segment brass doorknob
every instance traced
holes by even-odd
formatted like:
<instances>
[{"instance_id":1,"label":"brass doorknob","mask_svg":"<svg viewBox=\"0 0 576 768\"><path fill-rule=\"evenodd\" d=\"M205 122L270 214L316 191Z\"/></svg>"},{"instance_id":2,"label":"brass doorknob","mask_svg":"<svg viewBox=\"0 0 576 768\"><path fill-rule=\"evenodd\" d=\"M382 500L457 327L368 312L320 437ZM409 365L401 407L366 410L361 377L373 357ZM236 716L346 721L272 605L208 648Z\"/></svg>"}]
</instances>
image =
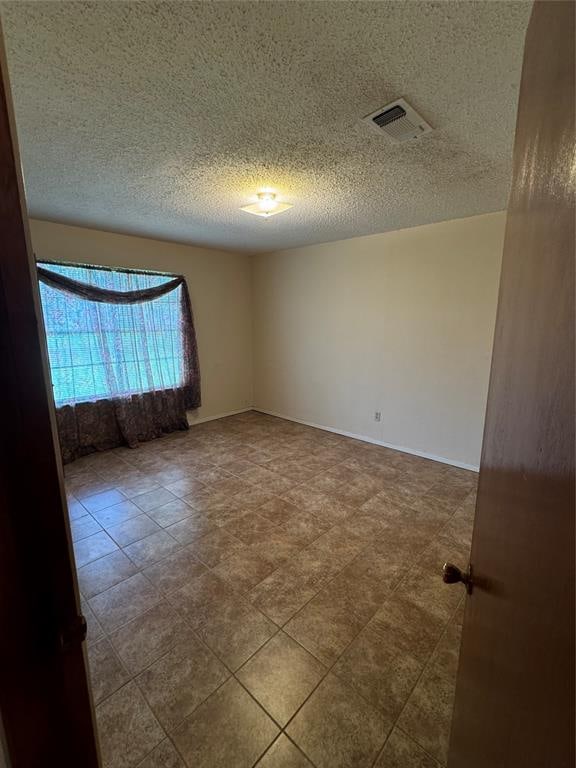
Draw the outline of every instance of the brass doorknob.
<instances>
[{"instance_id":1,"label":"brass doorknob","mask_svg":"<svg viewBox=\"0 0 576 768\"><path fill-rule=\"evenodd\" d=\"M472 570L469 564L467 571L463 572L460 568L451 563L445 563L443 567L443 581L447 584L459 583L460 582L464 584L468 593L471 594L473 585L472 578Z\"/></svg>"}]
</instances>

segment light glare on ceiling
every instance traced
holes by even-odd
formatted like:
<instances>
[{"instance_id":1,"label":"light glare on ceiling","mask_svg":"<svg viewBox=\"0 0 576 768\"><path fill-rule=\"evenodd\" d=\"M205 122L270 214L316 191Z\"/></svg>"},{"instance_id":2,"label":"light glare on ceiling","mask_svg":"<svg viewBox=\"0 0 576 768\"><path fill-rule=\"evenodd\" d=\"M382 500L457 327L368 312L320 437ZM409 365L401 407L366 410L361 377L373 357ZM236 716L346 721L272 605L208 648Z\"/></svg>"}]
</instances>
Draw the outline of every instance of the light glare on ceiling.
<instances>
[{"instance_id":1,"label":"light glare on ceiling","mask_svg":"<svg viewBox=\"0 0 576 768\"><path fill-rule=\"evenodd\" d=\"M276 194L271 192L262 192L257 195L258 202L245 206L239 209L251 214L267 218L271 216L285 211L293 207L291 204L279 202L276 198Z\"/></svg>"}]
</instances>

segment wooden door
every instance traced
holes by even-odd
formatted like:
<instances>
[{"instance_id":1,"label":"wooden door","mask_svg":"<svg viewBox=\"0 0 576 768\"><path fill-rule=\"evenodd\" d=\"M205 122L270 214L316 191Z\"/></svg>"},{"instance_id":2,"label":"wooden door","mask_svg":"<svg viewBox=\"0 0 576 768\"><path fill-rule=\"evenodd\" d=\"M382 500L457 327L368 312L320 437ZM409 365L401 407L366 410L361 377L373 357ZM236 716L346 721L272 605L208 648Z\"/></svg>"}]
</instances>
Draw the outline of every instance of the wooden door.
<instances>
[{"instance_id":1,"label":"wooden door","mask_svg":"<svg viewBox=\"0 0 576 768\"><path fill-rule=\"evenodd\" d=\"M576 144L574 129L574 4L570 2L536 2L527 34L515 141L513 181L509 207L471 560L475 587L467 600L449 760L449 768L574 768L574 538L575 512L574 485L574 324Z\"/></svg>"},{"instance_id":2,"label":"wooden door","mask_svg":"<svg viewBox=\"0 0 576 768\"><path fill-rule=\"evenodd\" d=\"M51 767L98 768L98 758L79 614L78 593L75 580L54 415L35 266L30 246L16 138L0 27L0 391L2 407L0 445L0 719L10 768L46 768Z\"/></svg>"}]
</instances>

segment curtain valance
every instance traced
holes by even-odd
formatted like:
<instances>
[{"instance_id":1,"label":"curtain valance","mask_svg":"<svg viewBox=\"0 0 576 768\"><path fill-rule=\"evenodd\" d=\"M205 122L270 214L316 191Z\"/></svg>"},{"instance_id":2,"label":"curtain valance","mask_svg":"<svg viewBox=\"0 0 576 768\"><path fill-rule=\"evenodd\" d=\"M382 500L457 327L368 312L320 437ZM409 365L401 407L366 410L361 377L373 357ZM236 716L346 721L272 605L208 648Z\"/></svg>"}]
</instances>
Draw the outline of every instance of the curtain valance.
<instances>
[{"instance_id":1,"label":"curtain valance","mask_svg":"<svg viewBox=\"0 0 576 768\"><path fill-rule=\"evenodd\" d=\"M174 290L184 283L184 277L178 276L167 282L157 286L136 290L122 291L98 287L88 283L73 279L62 274L38 267L39 280L50 287L66 291L74 296L81 297L94 302L120 304L132 304L154 300Z\"/></svg>"}]
</instances>

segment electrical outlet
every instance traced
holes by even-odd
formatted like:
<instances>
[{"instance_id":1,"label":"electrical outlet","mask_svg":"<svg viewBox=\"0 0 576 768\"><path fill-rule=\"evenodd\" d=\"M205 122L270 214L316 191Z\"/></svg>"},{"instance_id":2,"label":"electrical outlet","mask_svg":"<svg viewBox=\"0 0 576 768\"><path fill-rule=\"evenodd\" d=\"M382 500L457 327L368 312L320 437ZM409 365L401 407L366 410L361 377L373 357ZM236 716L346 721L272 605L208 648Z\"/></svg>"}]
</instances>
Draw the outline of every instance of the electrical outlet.
<instances>
[{"instance_id":1,"label":"electrical outlet","mask_svg":"<svg viewBox=\"0 0 576 768\"><path fill-rule=\"evenodd\" d=\"M374 418L375 421L377 422L381 422L381 420L382 416L381 411L375 411Z\"/></svg>"}]
</instances>

